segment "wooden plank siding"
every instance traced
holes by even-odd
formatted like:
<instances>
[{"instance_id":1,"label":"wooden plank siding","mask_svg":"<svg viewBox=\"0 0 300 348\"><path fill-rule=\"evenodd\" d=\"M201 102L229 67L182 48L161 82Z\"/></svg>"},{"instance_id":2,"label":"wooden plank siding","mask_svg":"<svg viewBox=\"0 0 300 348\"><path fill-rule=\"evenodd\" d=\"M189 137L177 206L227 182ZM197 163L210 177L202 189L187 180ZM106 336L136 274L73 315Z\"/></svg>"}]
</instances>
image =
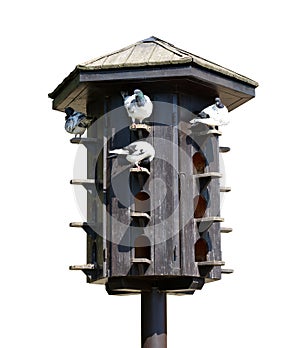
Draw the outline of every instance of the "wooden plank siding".
<instances>
[{"instance_id":1,"label":"wooden plank siding","mask_svg":"<svg viewBox=\"0 0 300 348\"><path fill-rule=\"evenodd\" d=\"M101 182L102 190L96 191L98 198L88 194L87 221L97 229L97 235L87 234L87 264L96 264L99 269L87 272L87 282L116 284L111 279L120 279L116 283L120 289L116 291L130 293L132 285L135 293L138 287L148 287L151 282L157 283L158 276L160 286L170 292L180 292L180 282L201 288L202 280L195 254L195 246L199 238L205 237L210 248L205 261L221 261L220 238L220 222L213 223L205 233L198 231L199 224L194 218L195 198L205 191L209 198L207 208L203 217L219 216L219 200L220 188L218 183L219 169L218 157L219 151L218 137L214 136L204 136L191 131L189 120L194 116L194 112L201 109L209 103L210 96L200 96L187 93L177 84L172 87L172 91L165 89L165 85L142 83L135 87L142 89L152 99L154 107L152 116L146 120L149 128L142 130L130 130L131 121L123 106L123 101L118 89L103 90L96 99L91 97L87 106L87 113L97 119L103 117L100 122L89 128L87 135L90 141L84 141L87 148L87 181ZM107 154L111 149L123 147L138 139L146 140L154 146L156 155L148 168L149 172L139 173L130 171L131 166L122 156L112 159L107 159ZM135 240L144 235L149 241L149 254L139 256L135 249ZM145 212L136 208L136 197L141 193L150 197L150 207ZM206 277L206 281L221 279L221 266L215 265ZM205 160L205 167L196 168L192 156L200 152ZM121 277L128 278L126 289L122 289ZM95 150L96 143L103 151ZM207 184L200 184L201 180L207 180ZM195 291L182 288L183 292ZM142 215L149 215L149 220Z\"/></svg>"},{"instance_id":2,"label":"wooden plank siding","mask_svg":"<svg viewBox=\"0 0 300 348\"><path fill-rule=\"evenodd\" d=\"M157 155L153 163L153 183L150 191L151 195L153 210L154 221L155 251L155 274L160 275L170 275L179 274L179 258L175 254L179 247L179 215L177 210L179 197L178 196L178 174L176 169L178 166L178 157L176 154L177 149L176 146L178 136L173 124L177 116L176 107L177 109L176 100L174 106L174 95L161 93L157 93L153 95L154 100L153 123L153 144L156 151Z\"/></svg>"},{"instance_id":3,"label":"wooden plank siding","mask_svg":"<svg viewBox=\"0 0 300 348\"><path fill-rule=\"evenodd\" d=\"M94 201L88 199L88 220L102 223L102 231L106 236L104 241L99 242L99 261L105 273L92 280L96 283L107 277L142 277L163 276L170 277L179 276L200 277L199 270L195 258L195 244L200 236L194 218L194 198L199 192L199 179L195 179L195 169L193 163L193 155L198 151L202 151L207 161L206 172L215 172L219 170L217 157L219 146L216 137L203 137L191 133L188 122L193 116L192 110L199 110L208 103L207 99L180 92L169 93L155 84L150 87L148 82L144 89L154 102L153 115L145 122L150 125L150 132L139 132L130 130L130 120L124 108L122 99L117 90L99 97L97 101L90 101L88 108L90 114L105 117L107 122L101 123L102 129L98 127L88 132L89 137L108 139L106 153L111 149L123 147L140 138L150 142L156 150L156 156L149 168L150 175L131 173L129 164L123 157L107 160L102 150L97 161L97 180L103 180L107 193L101 193L101 202L106 202L105 209L95 205ZM135 211L134 197L141 191L150 195L150 221L141 223L139 219L132 218L130 213ZM139 235L145 235L151 242L150 261L146 264L136 259L134 246L135 240ZM210 246L207 261L220 260L220 251L214 250L220 246L220 223L213 223L209 230ZM219 185L215 185L217 179L213 179L207 186L211 197L205 216L219 216ZM88 158L88 176L93 178L95 163L92 153ZM87 263L92 263L93 241L88 235ZM216 265L207 277L217 279L215 268L221 268ZM137 86L143 90L143 83ZM172 88L179 89L177 85Z\"/></svg>"},{"instance_id":4,"label":"wooden plank siding","mask_svg":"<svg viewBox=\"0 0 300 348\"><path fill-rule=\"evenodd\" d=\"M87 133L87 137L93 139L98 139L95 143L91 142L86 146L87 150L87 179L94 179L95 185L97 189L93 191L93 195L88 194L87 199L87 221L93 223L93 228L97 235L93 236L87 235L87 263L94 263L99 270L87 278L87 282L93 282L106 275L106 266L104 257L105 241L103 238L103 212L100 205L104 202L103 192L103 188L99 189L98 183L103 183L103 156L99 158L99 153L98 149L103 146L103 130L97 128L97 122L95 122L93 126L88 129ZM91 102L87 105L87 114L95 119L99 119L104 114L103 103L99 100Z\"/></svg>"}]
</instances>

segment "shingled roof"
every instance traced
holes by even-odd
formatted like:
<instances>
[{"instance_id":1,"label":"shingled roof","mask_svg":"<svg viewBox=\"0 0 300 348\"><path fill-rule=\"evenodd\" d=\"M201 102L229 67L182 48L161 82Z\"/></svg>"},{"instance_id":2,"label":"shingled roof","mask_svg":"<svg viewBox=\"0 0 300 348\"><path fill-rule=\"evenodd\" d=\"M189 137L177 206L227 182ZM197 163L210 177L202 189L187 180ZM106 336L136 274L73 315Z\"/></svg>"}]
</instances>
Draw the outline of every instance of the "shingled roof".
<instances>
[{"instance_id":1,"label":"shingled roof","mask_svg":"<svg viewBox=\"0 0 300 348\"><path fill-rule=\"evenodd\" d=\"M190 85L194 82L199 88L205 86L206 92L212 95L219 95L226 103L227 109L232 110L254 97L258 83L242 75L179 48L167 42L153 36L147 39L139 41L129 46L78 65L48 96L53 99L53 109L62 110L69 104L84 112L87 99L91 97L94 88L100 88L104 91L121 83L148 83L177 81L181 81L180 86L183 86L183 81Z\"/></svg>"},{"instance_id":2,"label":"shingled roof","mask_svg":"<svg viewBox=\"0 0 300 348\"><path fill-rule=\"evenodd\" d=\"M95 70L114 69L151 66L176 65L187 64L187 63L204 68L229 76L253 86L257 87L258 83L244 76L202 58L194 54L190 53L156 37L152 36L152 37L138 42L114 52L88 61L82 64L77 65L77 70Z\"/></svg>"}]
</instances>

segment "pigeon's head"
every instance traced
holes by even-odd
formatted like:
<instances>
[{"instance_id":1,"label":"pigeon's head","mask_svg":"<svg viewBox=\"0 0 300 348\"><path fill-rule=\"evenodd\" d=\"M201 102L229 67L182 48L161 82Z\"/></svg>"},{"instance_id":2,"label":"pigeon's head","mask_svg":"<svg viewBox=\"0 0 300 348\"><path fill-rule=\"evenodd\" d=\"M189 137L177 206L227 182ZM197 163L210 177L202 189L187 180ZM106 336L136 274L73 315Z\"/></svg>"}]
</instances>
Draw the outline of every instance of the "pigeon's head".
<instances>
[{"instance_id":1,"label":"pigeon's head","mask_svg":"<svg viewBox=\"0 0 300 348\"><path fill-rule=\"evenodd\" d=\"M144 95L142 91L138 89L136 89L135 91L134 89L135 99L136 101L138 106L140 107L144 106L146 101Z\"/></svg>"},{"instance_id":2,"label":"pigeon's head","mask_svg":"<svg viewBox=\"0 0 300 348\"><path fill-rule=\"evenodd\" d=\"M68 108L65 108L65 112L67 116L68 117L69 117L74 113L74 109L70 107L66 107Z\"/></svg>"},{"instance_id":3,"label":"pigeon's head","mask_svg":"<svg viewBox=\"0 0 300 348\"><path fill-rule=\"evenodd\" d=\"M134 92L135 95L139 96L143 96L143 92L139 89L135 89Z\"/></svg>"},{"instance_id":4,"label":"pigeon's head","mask_svg":"<svg viewBox=\"0 0 300 348\"><path fill-rule=\"evenodd\" d=\"M222 103L220 98L218 97L215 98L215 103L218 108L223 108L224 107L223 103Z\"/></svg>"}]
</instances>

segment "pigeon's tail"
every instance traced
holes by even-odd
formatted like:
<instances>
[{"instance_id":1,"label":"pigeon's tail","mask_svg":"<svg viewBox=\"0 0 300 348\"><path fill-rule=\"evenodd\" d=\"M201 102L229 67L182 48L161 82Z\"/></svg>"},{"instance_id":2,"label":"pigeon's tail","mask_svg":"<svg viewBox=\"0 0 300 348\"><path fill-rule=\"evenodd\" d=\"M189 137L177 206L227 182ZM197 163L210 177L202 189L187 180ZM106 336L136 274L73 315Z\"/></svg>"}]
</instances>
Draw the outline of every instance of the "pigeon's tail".
<instances>
[{"instance_id":1,"label":"pigeon's tail","mask_svg":"<svg viewBox=\"0 0 300 348\"><path fill-rule=\"evenodd\" d=\"M128 92L124 91L121 91L120 93L125 101L126 97L128 97Z\"/></svg>"},{"instance_id":2,"label":"pigeon's tail","mask_svg":"<svg viewBox=\"0 0 300 348\"><path fill-rule=\"evenodd\" d=\"M194 119L189 121L192 126L192 127L197 125L201 122L196 119Z\"/></svg>"},{"instance_id":3,"label":"pigeon's tail","mask_svg":"<svg viewBox=\"0 0 300 348\"><path fill-rule=\"evenodd\" d=\"M80 121L79 126L87 128L88 127L92 124L93 120L94 119L90 117L86 117L81 120Z\"/></svg>"},{"instance_id":4,"label":"pigeon's tail","mask_svg":"<svg viewBox=\"0 0 300 348\"><path fill-rule=\"evenodd\" d=\"M128 154L128 151L126 151L123 149L117 149L109 151L109 154L117 154L115 155L122 154Z\"/></svg>"}]
</instances>

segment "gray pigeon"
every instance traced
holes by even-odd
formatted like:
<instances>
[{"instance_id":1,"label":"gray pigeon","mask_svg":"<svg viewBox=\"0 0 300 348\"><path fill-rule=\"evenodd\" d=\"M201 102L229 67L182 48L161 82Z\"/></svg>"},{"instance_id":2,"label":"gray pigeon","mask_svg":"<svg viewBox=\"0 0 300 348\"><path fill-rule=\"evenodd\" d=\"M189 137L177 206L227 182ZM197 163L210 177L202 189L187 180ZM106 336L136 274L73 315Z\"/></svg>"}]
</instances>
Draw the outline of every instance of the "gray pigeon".
<instances>
[{"instance_id":1,"label":"gray pigeon","mask_svg":"<svg viewBox=\"0 0 300 348\"><path fill-rule=\"evenodd\" d=\"M127 111L129 117L131 117L132 121L132 125L134 128L135 124L135 121L138 120L141 124L144 119L149 117L151 114L153 109L153 105L150 99L147 95L144 95L142 91L138 89L135 89L133 95L129 96L125 92L121 92L122 95L124 100L124 106Z\"/></svg>"},{"instance_id":2,"label":"gray pigeon","mask_svg":"<svg viewBox=\"0 0 300 348\"><path fill-rule=\"evenodd\" d=\"M141 169L140 164L143 161L151 162L153 159L155 155L155 151L152 145L145 141L141 141L139 140L134 142L123 148L117 149L116 149L109 151L110 154L121 155L125 155L127 161L133 164L139 169Z\"/></svg>"},{"instance_id":3,"label":"gray pigeon","mask_svg":"<svg viewBox=\"0 0 300 348\"><path fill-rule=\"evenodd\" d=\"M88 117L84 114L80 112L75 111L73 108L69 107L68 106L65 110L66 115L65 120L66 120L65 125L65 129L68 133L75 134L75 139L78 134L81 139L81 135L84 134L85 130L91 125L93 118Z\"/></svg>"},{"instance_id":4,"label":"gray pigeon","mask_svg":"<svg viewBox=\"0 0 300 348\"><path fill-rule=\"evenodd\" d=\"M204 109L198 114L196 118L193 119L189 122L194 126L198 124L198 123L202 123L212 127L214 130L216 126L220 126L227 125L229 122L228 114L228 110L226 106L222 103L220 98L215 98L215 104L209 106Z\"/></svg>"}]
</instances>

